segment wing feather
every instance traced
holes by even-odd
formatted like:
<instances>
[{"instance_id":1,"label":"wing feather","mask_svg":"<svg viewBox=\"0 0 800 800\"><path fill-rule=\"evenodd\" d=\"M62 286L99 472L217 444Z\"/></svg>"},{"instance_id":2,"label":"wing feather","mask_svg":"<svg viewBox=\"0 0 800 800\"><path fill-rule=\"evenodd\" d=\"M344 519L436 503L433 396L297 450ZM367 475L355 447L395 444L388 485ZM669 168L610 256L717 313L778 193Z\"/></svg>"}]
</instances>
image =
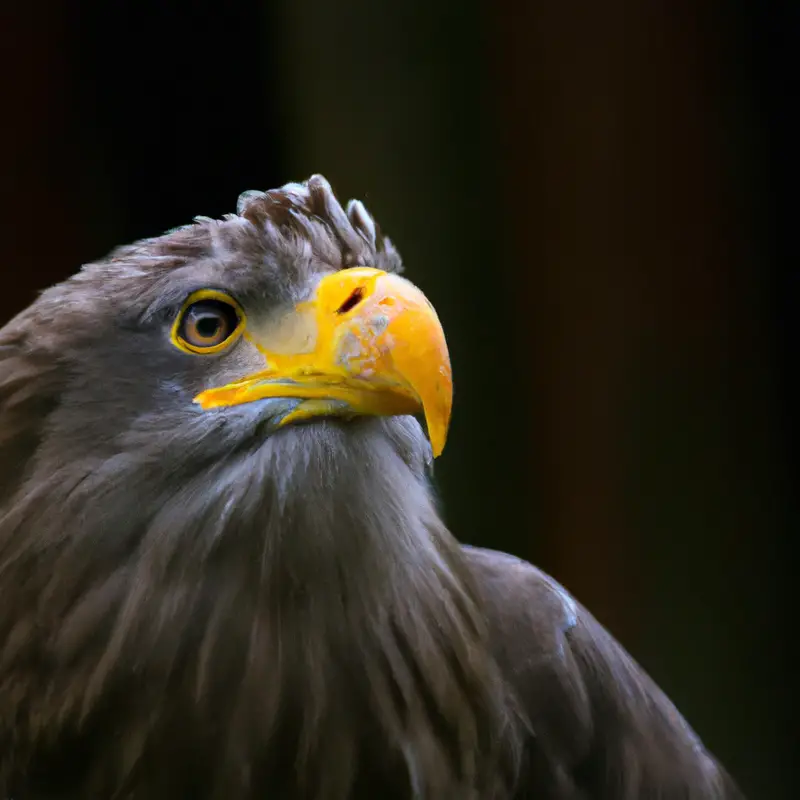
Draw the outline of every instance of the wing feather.
<instances>
[{"instance_id":1,"label":"wing feather","mask_svg":"<svg viewBox=\"0 0 800 800\"><path fill-rule=\"evenodd\" d=\"M674 705L613 637L553 579L526 562L504 554L465 547L465 554L475 573L491 627L493 645L499 662L514 690L531 728L524 791L518 796L567 800L741 800L742 796L724 769L708 751Z\"/></svg>"}]
</instances>

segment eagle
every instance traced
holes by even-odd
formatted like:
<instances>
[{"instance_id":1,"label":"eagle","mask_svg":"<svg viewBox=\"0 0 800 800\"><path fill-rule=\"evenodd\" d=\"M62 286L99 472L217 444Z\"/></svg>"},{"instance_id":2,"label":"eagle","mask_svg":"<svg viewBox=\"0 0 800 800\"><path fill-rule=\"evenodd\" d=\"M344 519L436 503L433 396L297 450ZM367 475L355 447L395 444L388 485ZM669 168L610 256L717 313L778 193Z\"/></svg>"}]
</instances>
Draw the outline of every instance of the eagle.
<instances>
[{"instance_id":1,"label":"eagle","mask_svg":"<svg viewBox=\"0 0 800 800\"><path fill-rule=\"evenodd\" d=\"M431 482L432 464L445 447L453 393L447 342L436 312L421 290L404 278L399 254L360 201L341 205L322 175L239 197L236 214L207 218L118 249L49 289L0 330L0 797L16 800L351 800L724 800L741 797L733 781L661 690L597 621L550 576L511 555L461 545L444 524Z\"/></svg>"}]
</instances>

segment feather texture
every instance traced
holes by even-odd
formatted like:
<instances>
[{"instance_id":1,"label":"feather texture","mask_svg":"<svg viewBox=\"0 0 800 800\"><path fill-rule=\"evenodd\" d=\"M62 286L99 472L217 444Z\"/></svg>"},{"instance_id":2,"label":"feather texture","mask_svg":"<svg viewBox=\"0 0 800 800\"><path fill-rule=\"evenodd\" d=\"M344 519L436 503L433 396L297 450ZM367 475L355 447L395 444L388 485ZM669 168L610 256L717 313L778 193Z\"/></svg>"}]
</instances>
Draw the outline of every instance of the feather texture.
<instances>
[{"instance_id":1,"label":"feather texture","mask_svg":"<svg viewBox=\"0 0 800 800\"><path fill-rule=\"evenodd\" d=\"M0 332L0 772L0 790L19 800L71 800L79 798L348 800L355 797L440 800L651 800L710 800L736 797L734 788L671 704L592 618L547 577L510 557L460 548L437 514L427 476L430 448L417 421L406 417L323 422L268 433L268 406L256 403L219 413L202 413L190 401L200 389L242 373L244 355L220 359L189 358L170 347L166 332L186 293L207 285L231 291L252 314L268 315L303 296L319 275L358 263L398 272L401 258L361 203L339 204L323 177L241 197L236 215L196 223L126 247L48 291Z\"/></svg>"}]
</instances>

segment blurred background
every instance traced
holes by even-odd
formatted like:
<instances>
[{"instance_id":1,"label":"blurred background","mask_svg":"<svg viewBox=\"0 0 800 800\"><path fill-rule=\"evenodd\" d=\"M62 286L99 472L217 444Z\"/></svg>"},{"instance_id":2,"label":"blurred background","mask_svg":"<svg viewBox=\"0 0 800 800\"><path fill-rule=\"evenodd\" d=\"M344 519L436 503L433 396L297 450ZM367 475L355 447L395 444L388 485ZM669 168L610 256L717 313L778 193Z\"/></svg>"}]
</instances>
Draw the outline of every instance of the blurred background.
<instances>
[{"instance_id":1,"label":"blurred background","mask_svg":"<svg viewBox=\"0 0 800 800\"><path fill-rule=\"evenodd\" d=\"M797 531L798 432L795 424L799 278L794 219L796 213L800 5L795 2L604 2L301 0L76 0L4 5L0 15L0 86L2 90L2 323L32 300L38 291L120 244L208 215L229 213L244 189L268 189L321 171L343 198L361 197L405 256L408 276L427 290L448 332L457 384L451 440L436 470L450 526L462 540L513 552L542 566L575 593L653 675L753 798L796 798L790 715L797 671L786 647L796 628L790 539Z\"/></svg>"}]
</instances>

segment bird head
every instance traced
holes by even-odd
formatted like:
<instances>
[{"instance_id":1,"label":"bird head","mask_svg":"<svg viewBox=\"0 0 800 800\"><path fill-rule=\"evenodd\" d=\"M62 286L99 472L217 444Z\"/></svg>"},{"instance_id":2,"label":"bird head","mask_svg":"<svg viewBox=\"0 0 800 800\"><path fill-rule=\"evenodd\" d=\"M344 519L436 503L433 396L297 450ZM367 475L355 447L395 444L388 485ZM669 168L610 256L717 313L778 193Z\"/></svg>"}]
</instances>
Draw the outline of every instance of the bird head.
<instances>
[{"instance_id":1,"label":"bird head","mask_svg":"<svg viewBox=\"0 0 800 800\"><path fill-rule=\"evenodd\" d=\"M195 223L119 249L46 292L0 331L0 595L0 751L18 761L53 751L66 764L61 742L73 742L82 759L75 796L117 796L138 760L159 763L174 745L174 731L206 731L184 754L183 773L218 781L219 796L249 796L243 788L281 731L298 737L298 760L287 781L323 775L346 795L354 776L356 752L369 763L377 740L379 753L437 796L468 796L453 787L491 755L477 739L477 719L500 742L505 728L505 706L461 551L440 520L428 489L427 468L445 445L452 398L450 363L441 323L423 293L400 275L400 257L359 202L342 207L318 175L305 183L241 196L236 214ZM437 731L443 724L459 746L450 749ZM364 736L364 714L384 737ZM434 719L421 711L431 702L438 711ZM429 742L417 752L408 742Z\"/></svg>"},{"instance_id":2,"label":"bird head","mask_svg":"<svg viewBox=\"0 0 800 800\"><path fill-rule=\"evenodd\" d=\"M420 290L400 275L400 258L359 201L340 207L325 179L317 175L304 184L291 184L272 192L248 192L240 198L237 213L219 221L200 218L194 224L116 251L109 260L85 267L77 276L50 290L0 336L50 360L49 377L60 381L59 406L50 438L69 438L71 447L81 449L80 436L87 436L93 447L120 448L120 437L133 436L157 416L159 428L200 430L205 426L239 430L243 441L262 439L302 424L334 419L346 421L417 415L425 422L434 458L444 447L451 410L452 378L445 336L435 311Z\"/></svg>"}]
</instances>

